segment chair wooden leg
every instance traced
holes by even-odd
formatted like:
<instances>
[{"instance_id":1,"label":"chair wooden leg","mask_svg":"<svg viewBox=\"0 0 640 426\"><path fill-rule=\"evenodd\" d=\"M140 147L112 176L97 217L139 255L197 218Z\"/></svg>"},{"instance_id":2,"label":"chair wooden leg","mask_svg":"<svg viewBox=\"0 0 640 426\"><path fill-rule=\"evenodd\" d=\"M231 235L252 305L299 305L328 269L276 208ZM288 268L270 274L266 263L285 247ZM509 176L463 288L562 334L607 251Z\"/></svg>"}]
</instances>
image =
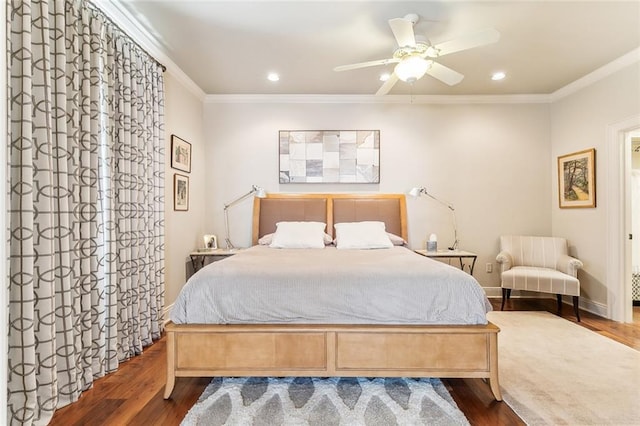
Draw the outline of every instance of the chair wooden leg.
<instances>
[{"instance_id":1,"label":"chair wooden leg","mask_svg":"<svg viewBox=\"0 0 640 426\"><path fill-rule=\"evenodd\" d=\"M504 308L505 300L510 298L511 290L512 289L502 288L502 294L501 311L505 309Z\"/></svg>"},{"instance_id":2,"label":"chair wooden leg","mask_svg":"<svg viewBox=\"0 0 640 426\"><path fill-rule=\"evenodd\" d=\"M579 296L573 296L573 305L575 314L578 322L580 322L579 307Z\"/></svg>"},{"instance_id":3,"label":"chair wooden leg","mask_svg":"<svg viewBox=\"0 0 640 426\"><path fill-rule=\"evenodd\" d=\"M559 316L561 316L562 308L562 295L560 294L556 294L557 298L557 312Z\"/></svg>"}]
</instances>

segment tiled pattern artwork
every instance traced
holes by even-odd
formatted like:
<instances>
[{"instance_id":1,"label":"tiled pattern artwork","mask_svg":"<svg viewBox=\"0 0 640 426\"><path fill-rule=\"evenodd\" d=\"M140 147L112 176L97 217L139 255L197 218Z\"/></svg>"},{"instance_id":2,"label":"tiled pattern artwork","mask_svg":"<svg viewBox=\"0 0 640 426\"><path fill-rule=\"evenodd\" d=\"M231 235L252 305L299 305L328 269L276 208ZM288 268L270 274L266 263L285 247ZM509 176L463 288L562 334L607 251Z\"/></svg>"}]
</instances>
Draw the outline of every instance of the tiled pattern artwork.
<instances>
[{"instance_id":1,"label":"tiled pattern artwork","mask_svg":"<svg viewBox=\"0 0 640 426\"><path fill-rule=\"evenodd\" d=\"M351 130L347 131L279 131L279 183L379 183L380 179L379 167L380 151L379 143L380 141L379 130Z\"/></svg>"}]
</instances>

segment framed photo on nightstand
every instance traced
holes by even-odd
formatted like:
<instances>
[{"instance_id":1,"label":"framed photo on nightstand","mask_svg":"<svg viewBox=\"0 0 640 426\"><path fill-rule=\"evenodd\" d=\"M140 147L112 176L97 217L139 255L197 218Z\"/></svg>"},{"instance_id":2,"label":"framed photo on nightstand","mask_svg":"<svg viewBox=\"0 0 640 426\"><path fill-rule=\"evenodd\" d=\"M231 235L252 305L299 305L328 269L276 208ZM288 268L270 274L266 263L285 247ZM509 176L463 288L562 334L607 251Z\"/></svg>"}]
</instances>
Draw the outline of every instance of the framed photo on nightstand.
<instances>
[{"instance_id":1,"label":"framed photo on nightstand","mask_svg":"<svg viewBox=\"0 0 640 426\"><path fill-rule=\"evenodd\" d=\"M217 239L216 235L210 234L208 235L204 235L203 239L204 241L204 248L207 249L217 249L218 247Z\"/></svg>"}]
</instances>

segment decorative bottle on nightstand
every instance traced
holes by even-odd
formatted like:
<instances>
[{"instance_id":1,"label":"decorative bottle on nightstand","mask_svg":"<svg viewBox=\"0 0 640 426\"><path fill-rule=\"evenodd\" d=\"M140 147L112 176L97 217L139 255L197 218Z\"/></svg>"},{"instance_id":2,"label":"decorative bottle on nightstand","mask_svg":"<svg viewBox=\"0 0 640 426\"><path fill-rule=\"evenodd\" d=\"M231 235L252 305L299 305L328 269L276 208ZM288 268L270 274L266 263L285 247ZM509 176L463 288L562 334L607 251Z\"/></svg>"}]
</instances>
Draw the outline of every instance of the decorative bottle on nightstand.
<instances>
[{"instance_id":1,"label":"decorative bottle on nightstand","mask_svg":"<svg viewBox=\"0 0 640 426\"><path fill-rule=\"evenodd\" d=\"M429 252L436 252L437 250L437 237L435 234L431 234L426 244L426 250Z\"/></svg>"}]
</instances>

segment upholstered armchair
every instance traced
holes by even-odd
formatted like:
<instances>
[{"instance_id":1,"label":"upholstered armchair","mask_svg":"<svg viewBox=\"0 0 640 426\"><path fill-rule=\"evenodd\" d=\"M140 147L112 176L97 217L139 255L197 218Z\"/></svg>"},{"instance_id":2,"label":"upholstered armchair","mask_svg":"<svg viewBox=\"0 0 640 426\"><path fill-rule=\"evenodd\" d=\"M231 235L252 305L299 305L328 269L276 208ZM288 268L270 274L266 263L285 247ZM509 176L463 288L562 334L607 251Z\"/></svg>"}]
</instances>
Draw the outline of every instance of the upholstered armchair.
<instances>
[{"instance_id":1,"label":"upholstered armchair","mask_svg":"<svg viewBox=\"0 0 640 426\"><path fill-rule=\"evenodd\" d=\"M502 297L501 310L504 309L505 300L510 298L512 289L556 294L557 300L558 312L561 312L563 295L569 295L573 297L573 306L577 320L580 321L579 310L580 282L577 278L577 271L584 265L581 261L568 255L568 247L566 239L555 237L525 236L500 236L500 252L496 258L497 263L501 265L501 277Z\"/></svg>"}]
</instances>

